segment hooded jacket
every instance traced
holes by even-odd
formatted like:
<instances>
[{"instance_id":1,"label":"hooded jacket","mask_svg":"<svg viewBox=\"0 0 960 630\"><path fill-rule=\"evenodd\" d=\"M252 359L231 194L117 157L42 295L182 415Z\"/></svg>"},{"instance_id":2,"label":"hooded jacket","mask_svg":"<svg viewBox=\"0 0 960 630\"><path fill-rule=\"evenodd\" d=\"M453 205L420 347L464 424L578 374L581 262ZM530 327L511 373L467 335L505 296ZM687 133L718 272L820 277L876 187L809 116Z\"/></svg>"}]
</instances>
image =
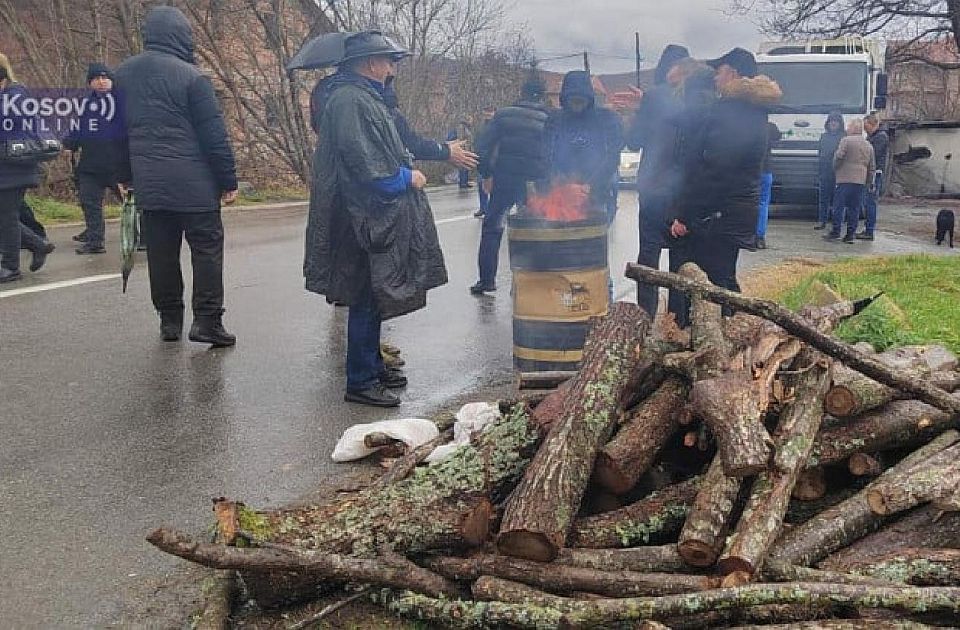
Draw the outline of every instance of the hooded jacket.
<instances>
[{"instance_id":1,"label":"hooded jacket","mask_svg":"<svg viewBox=\"0 0 960 630\"><path fill-rule=\"evenodd\" d=\"M329 302L358 303L371 288L380 316L384 320L415 311L426 305L426 291L446 283L447 274L431 209L423 191L408 187L397 195L385 195L374 184L411 165L411 157L404 145L381 93L367 79L349 72L337 72L338 78L329 85L328 97L320 119L318 142L314 156L310 206L306 236L304 271L307 290L324 295Z\"/></svg>"},{"instance_id":2,"label":"hooded jacket","mask_svg":"<svg viewBox=\"0 0 960 630\"><path fill-rule=\"evenodd\" d=\"M120 182L132 182L137 194L137 205L145 211L162 211L190 213L219 211L221 193L237 189L234 155L230 145L223 118L212 84L194 65L194 48L191 27L185 16L175 7L161 6L151 10L146 18L143 30L145 52L126 60L117 70L116 90L124 104L128 159L123 161Z\"/></svg>"},{"instance_id":3,"label":"hooded jacket","mask_svg":"<svg viewBox=\"0 0 960 630\"><path fill-rule=\"evenodd\" d=\"M577 181L591 186L591 197L597 202L603 200L610 190L619 165L620 153L624 143L623 132L619 117L611 110L596 106L596 98L590 75L583 71L571 71L564 77L560 96L561 110L551 116L547 126L546 141L550 178ZM582 112L574 112L570 107L570 100L575 97L582 97L589 103Z\"/></svg>"},{"instance_id":4,"label":"hooded jacket","mask_svg":"<svg viewBox=\"0 0 960 630\"><path fill-rule=\"evenodd\" d=\"M828 181L833 181L834 177L833 158L841 140L845 135L845 124L841 112L831 112L827 117L825 124L825 132L820 136L818 149L819 167L819 175L822 180ZM829 130L829 122L839 122L839 128L834 132Z\"/></svg>"},{"instance_id":5,"label":"hooded jacket","mask_svg":"<svg viewBox=\"0 0 960 630\"><path fill-rule=\"evenodd\" d=\"M679 217L693 232L709 232L709 236L727 238L745 248L752 247L755 239L759 199L759 184L769 143L767 120L768 108L778 102L783 95L779 87L771 78L761 75L753 78L742 77L728 83L720 92L720 96L705 112L705 118L695 137L689 139ZM719 219L709 219L717 212L722 213Z\"/></svg>"},{"instance_id":6,"label":"hooded jacket","mask_svg":"<svg viewBox=\"0 0 960 630\"><path fill-rule=\"evenodd\" d=\"M480 158L479 171L483 177L493 176L495 184L497 180L541 181L546 175L546 159L544 145L544 133L550 110L545 104L532 101L522 100L513 105L498 109L492 120L485 125L475 141L475 148Z\"/></svg>"}]
</instances>

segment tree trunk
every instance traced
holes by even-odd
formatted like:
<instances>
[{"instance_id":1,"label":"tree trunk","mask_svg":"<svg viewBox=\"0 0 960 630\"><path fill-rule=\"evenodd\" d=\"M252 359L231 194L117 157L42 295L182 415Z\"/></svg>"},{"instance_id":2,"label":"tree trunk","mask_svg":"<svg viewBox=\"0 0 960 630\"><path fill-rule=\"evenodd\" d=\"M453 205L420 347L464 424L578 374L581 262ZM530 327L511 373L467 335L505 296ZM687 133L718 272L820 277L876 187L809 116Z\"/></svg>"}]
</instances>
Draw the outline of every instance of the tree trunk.
<instances>
[{"instance_id":1,"label":"tree trunk","mask_svg":"<svg viewBox=\"0 0 960 630\"><path fill-rule=\"evenodd\" d=\"M729 630L924 630L931 629L935 627L907 620L893 619L826 619L821 621L811 622L800 622L788 624L732 626Z\"/></svg>"},{"instance_id":2,"label":"tree trunk","mask_svg":"<svg viewBox=\"0 0 960 630\"><path fill-rule=\"evenodd\" d=\"M597 323L588 335L581 369L571 383L563 413L528 466L522 479L507 502L497 541L498 550L507 555L541 561L552 560L563 545L587 487L598 450L609 437L617 418L617 406L638 355L649 321L643 310L633 304L621 302L613 305L608 315Z\"/></svg>"},{"instance_id":3,"label":"tree trunk","mask_svg":"<svg viewBox=\"0 0 960 630\"><path fill-rule=\"evenodd\" d=\"M595 479L601 486L616 494L624 494L634 487L640 478L651 466L660 450L679 428L678 413L686 401L687 387L683 380L678 377L669 377L658 390L630 413L626 421L614 438L599 452L594 472Z\"/></svg>"},{"instance_id":4,"label":"tree trunk","mask_svg":"<svg viewBox=\"0 0 960 630\"><path fill-rule=\"evenodd\" d=\"M769 561L764 564L763 577L769 580L779 582L812 582L862 585L888 587L896 587L898 583L894 581L856 575L845 572L830 571L796 566L774 561Z\"/></svg>"},{"instance_id":5,"label":"tree trunk","mask_svg":"<svg viewBox=\"0 0 960 630\"><path fill-rule=\"evenodd\" d=\"M891 581L905 583L917 586L960 586L960 549L948 548L924 548L906 547L896 551L877 554L861 558L849 557L841 561L832 561L832 565L845 572Z\"/></svg>"},{"instance_id":6,"label":"tree trunk","mask_svg":"<svg viewBox=\"0 0 960 630\"><path fill-rule=\"evenodd\" d=\"M945 494L934 501L934 504L937 509L947 512L956 512L960 511L960 485L951 491Z\"/></svg>"},{"instance_id":7,"label":"tree trunk","mask_svg":"<svg viewBox=\"0 0 960 630\"><path fill-rule=\"evenodd\" d=\"M569 547L596 548L610 548L629 547L667 541L678 533L696 496L701 479L697 477L658 490L642 500L615 511L575 520L569 539Z\"/></svg>"},{"instance_id":8,"label":"tree trunk","mask_svg":"<svg viewBox=\"0 0 960 630\"><path fill-rule=\"evenodd\" d=\"M857 452L874 453L928 442L945 430L960 426L960 415L938 411L930 406L915 400L902 400L892 402L861 417L845 423L823 428L818 435L811 455L807 464L808 468L825 465L841 463Z\"/></svg>"},{"instance_id":9,"label":"tree trunk","mask_svg":"<svg viewBox=\"0 0 960 630\"><path fill-rule=\"evenodd\" d=\"M744 511L719 560L718 569L725 575L737 572L744 572L752 577L759 569L770 547L780 533L794 486L806 461L823 417L822 399L829 385L829 365L817 352L807 350L800 354L798 362L802 373L796 380L794 397L781 412L780 423L774 437L776 456L772 466L759 474L754 483Z\"/></svg>"},{"instance_id":10,"label":"tree trunk","mask_svg":"<svg viewBox=\"0 0 960 630\"><path fill-rule=\"evenodd\" d=\"M719 586L719 580L703 576L666 573L643 573L628 571L610 571L536 562L496 555L482 555L466 559L449 557L439 557L426 560L426 565L429 569L451 580L472 581L483 575L487 575L525 584L554 593L565 594L584 592L611 597L626 597L642 595L662 595L700 591Z\"/></svg>"},{"instance_id":11,"label":"tree trunk","mask_svg":"<svg viewBox=\"0 0 960 630\"><path fill-rule=\"evenodd\" d=\"M867 492L867 500L872 512L881 515L889 515L904 511L922 503L933 501L951 492L960 485L960 443L915 466L906 473L874 484Z\"/></svg>"},{"instance_id":12,"label":"tree trunk","mask_svg":"<svg viewBox=\"0 0 960 630\"><path fill-rule=\"evenodd\" d=\"M578 600L547 593L522 583L491 576L485 575L480 577L471 585L471 594L475 600L545 608L563 612L576 609L579 604Z\"/></svg>"},{"instance_id":13,"label":"tree trunk","mask_svg":"<svg viewBox=\"0 0 960 630\"><path fill-rule=\"evenodd\" d=\"M960 399L925 381L906 377L872 357L860 352L851 346L828 335L813 326L801 315L796 314L775 302L748 297L701 282L692 281L679 275L663 272L635 264L628 264L626 275L632 279L686 292L735 309L763 317L779 325L789 333L827 355L832 357L882 383L900 390L939 409L956 414L960 412ZM860 308L855 302L855 313Z\"/></svg>"},{"instance_id":14,"label":"tree trunk","mask_svg":"<svg viewBox=\"0 0 960 630\"><path fill-rule=\"evenodd\" d=\"M405 589L434 596L457 596L461 592L455 583L416 565L396 554L374 558L353 558L312 550L285 548L242 549L210 543L200 543L183 534L159 528L149 535L147 541L164 551L210 568L240 570L258 573L276 573L291 572L308 576L317 581L322 579L357 582Z\"/></svg>"},{"instance_id":15,"label":"tree trunk","mask_svg":"<svg viewBox=\"0 0 960 630\"><path fill-rule=\"evenodd\" d=\"M709 567L715 563L722 549L728 528L742 484L742 479L725 475L722 461L718 454L714 459L705 475L695 500L688 514L678 541L678 552L689 565L697 567Z\"/></svg>"},{"instance_id":16,"label":"tree trunk","mask_svg":"<svg viewBox=\"0 0 960 630\"><path fill-rule=\"evenodd\" d=\"M570 383L571 382L567 381L545 397L541 403L537 405L531 414L531 418L533 422L538 428L541 434L545 436L561 416L566 405Z\"/></svg>"},{"instance_id":17,"label":"tree trunk","mask_svg":"<svg viewBox=\"0 0 960 630\"><path fill-rule=\"evenodd\" d=\"M879 559L893 555L909 548L960 548L960 513L941 514L934 506L925 506L914 511L874 533L831 555L819 564L823 569L834 571L846 571L850 568L870 565Z\"/></svg>"},{"instance_id":18,"label":"tree trunk","mask_svg":"<svg viewBox=\"0 0 960 630\"><path fill-rule=\"evenodd\" d=\"M916 464L948 448L957 438L956 432L948 432L913 453L882 475L863 491L825 511L782 535L770 550L770 558L788 564L810 566L833 552L874 531L884 522L884 518L873 513L867 502L867 493L872 485L902 475Z\"/></svg>"},{"instance_id":19,"label":"tree trunk","mask_svg":"<svg viewBox=\"0 0 960 630\"><path fill-rule=\"evenodd\" d=\"M385 589L374 595L373 599L394 613L405 617L434 623L446 629L516 628L534 630L552 630L560 627L563 611L554 606L542 606L536 603L506 603L502 601L476 601L456 599L436 598L414 593ZM573 600L566 600L574 610L584 603Z\"/></svg>"},{"instance_id":20,"label":"tree trunk","mask_svg":"<svg viewBox=\"0 0 960 630\"><path fill-rule=\"evenodd\" d=\"M662 619L676 615L694 614L721 608L753 606L771 604L798 604L815 606L823 603L885 609L908 613L939 613L960 614L960 588L929 587L925 588L909 587L888 588L854 585L808 583L756 584L735 588L714 590L682 595L674 595L655 598L631 598L602 600L583 602L580 610L563 614L562 622L566 628L608 627L618 622L648 619Z\"/></svg>"},{"instance_id":21,"label":"tree trunk","mask_svg":"<svg viewBox=\"0 0 960 630\"><path fill-rule=\"evenodd\" d=\"M558 564L611 571L616 570L644 572L654 571L679 573L688 571L689 567L684 563L674 544L658 546L644 546L621 549L587 549L567 548L562 550L554 562Z\"/></svg>"}]
</instances>

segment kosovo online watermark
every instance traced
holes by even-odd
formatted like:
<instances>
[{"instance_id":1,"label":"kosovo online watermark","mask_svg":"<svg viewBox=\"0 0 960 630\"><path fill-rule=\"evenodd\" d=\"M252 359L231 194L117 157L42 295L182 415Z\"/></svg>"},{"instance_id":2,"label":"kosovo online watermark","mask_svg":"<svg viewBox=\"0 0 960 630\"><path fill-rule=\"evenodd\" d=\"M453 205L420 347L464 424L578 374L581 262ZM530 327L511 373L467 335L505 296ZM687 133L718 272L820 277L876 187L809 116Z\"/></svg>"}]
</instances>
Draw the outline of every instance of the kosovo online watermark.
<instances>
[{"instance_id":1,"label":"kosovo online watermark","mask_svg":"<svg viewBox=\"0 0 960 630\"><path fill-rule=\"evenodd\" d=\"M88 89L58 88L46 88L20 92L6 92L0 95L0 138L14 138L35 136L64 138L69 135L114 137L122 133L122 121L119 112L117 96L112 92L96 93Z\"/></svg>"}]
</instances>

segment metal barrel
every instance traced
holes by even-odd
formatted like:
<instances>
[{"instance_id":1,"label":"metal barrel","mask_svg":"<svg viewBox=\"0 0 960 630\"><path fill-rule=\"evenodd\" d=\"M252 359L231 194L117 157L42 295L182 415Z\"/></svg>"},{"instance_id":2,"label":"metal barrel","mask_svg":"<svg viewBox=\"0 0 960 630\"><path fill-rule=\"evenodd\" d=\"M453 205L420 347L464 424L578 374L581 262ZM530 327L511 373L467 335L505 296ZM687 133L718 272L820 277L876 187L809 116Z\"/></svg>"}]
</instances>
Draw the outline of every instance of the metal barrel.
<instances>
[{"instance_id":1,"label":"metal barrel","mask_svg":"<svg viewBox=\"0 0 960 630\"><path fill-rule=\"evenodd\" d=\"M608 225L606 215L596 214L585 220L572 222L552 222L519 213L508 218L508 238L510 262L513 275L513 351L515 368L523 372L566 371L578 369L591 318L604 315L609 307L608 282Z\"/></svg>"}]
</instances>

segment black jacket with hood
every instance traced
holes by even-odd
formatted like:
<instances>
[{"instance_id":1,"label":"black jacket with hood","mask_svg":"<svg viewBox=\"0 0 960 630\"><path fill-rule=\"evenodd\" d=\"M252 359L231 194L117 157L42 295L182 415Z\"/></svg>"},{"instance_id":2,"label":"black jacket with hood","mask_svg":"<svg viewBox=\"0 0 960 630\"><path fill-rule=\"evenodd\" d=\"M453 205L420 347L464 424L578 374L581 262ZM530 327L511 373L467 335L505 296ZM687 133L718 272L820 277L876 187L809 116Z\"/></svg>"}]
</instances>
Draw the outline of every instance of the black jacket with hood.
<instances>
[{"instance_id":1,"label":"black jacket with hood","mask_svg":"<svg viewBox=\"0 0 960 630\"><path fill-rule=\"evenodd\" d=\"M831 112L827 117L825 123L825 132L820 136L818 149L819 167L819 178L828 182L834 180L834 172L833 159L840 142L845 135L845 125L841 112ZM835 132L829 131L829 122L834 121L839 123L839 129Z\"/></svg>"},{"instance_id":2,"label":"black jacket with hood","mask_svg":"<svg viewBox=\"0 0 960 630\"><path fill-rule=\"evenodd\" d=\"M310 206L306 236L304 271L307 290L324 295L329 302L356 303L371 289L381 317L384 321L425 307L427 291L447 282L447 274L432 212L424 192L410 187L395 196L382 194L374 185L376 181L394 176L402 168L411 168L411 157L398 133L391 114L380 91L369 81L354 73L341 71L329 85L329 94L321 115L317 147L314 155Z\"/></svg>"},{"instance_id":3,"label":"black jacket with hood","mask_svg":"<svg viewBox=\"0 0 960 630\"><path fill-rule=\"evenodd\" d=\"M657 195L669 202L675 196L680 184L681 175L678 155L676 119L682 108L678 91L668 84L666 79L669 69L679 61L689 56L687 49L681 46L671 45L664 50L655 73L655 85L644 93L637 110L631 120L626 137L626 144L632 151L642 150L642 157L637 175L637 186L642 202L644 197Z\"/></svg>"},{"instance_id":4,"label":"black jacket with hood","mask_svg":"<svg viewBox=\"0 0 960 630\"><path fill-rule=\"evenodd\" d=\"M721 237L731 240L743 248L754 247L758 213L760 180L769 144L767 111L781 99L782 93L778 85L767 76L736 78L720 90L720 97L706 111L705 119L699 129L697 137L689 139L685 168L685 184L681 193L680 218L690 229L707 238ZM718 218L710 218L718 212L722 215Z\"/></svg>"},{"instance_id":5,"label":"black jacket with hood","mask_svg":"<svg viewBox=\"0 0 960 630\"><path fill-rule=\"evenodd\" d=\"M76 173L95 176L108 187L115 184L124 168L122 162L126 159L124 138L125 132L123 128L125 116L119 108L112 120L106 121L102 120L99 110L99 103L107 97L91 90L87 107L79 120L79 129L70 133L63 141L64 148L81 153L76 166ZM110 97L117 101L115 92L111 91ZM96 127L91 127L91 120L96 120Z\"/></svg>"},{"instance_id":6,"label":"black jacket with hood","mask_svg":"<svg viewBox=\"0 0 960 630\"><path fill-rule=\"evenodd\" d=\"M492 120L486 124L475 141L476 151L480 157L479 172L484 177L492 176L494 181L510 179L537 182L546 176L546 159L544 147L544 130L551 110L545 105L534 101L521 100L514 105L498 109Z\"/></svg>"},{"instance_id":7,"label":"black jacket with hood","mask_svg":"<svg viewBox=\"0 0 960 630\"><path fill-rule=\"evenodd\" d=\"M624 143L622 126L618 115L611 110L596 106L596 98L589 73L582 71L571 71L564 77L560 96L561 110L552 114L547 124L546 143L550 178L577 181L591 186L591 195L596 203L604 200L609 192L618 169L621 149ZM581 112L574 112L569 107L569 100L576 96L584 97L588 102L587 108Z\"/></svg>"},{"instance_id":8,"label":"black jacket with hood","mask_svg":"<svg viewBox=\"0 0 960 630\"><path fill-rule=\"evenodd\" d=\"M41 173L39 163L35 162L22 163L0 162L0 190L11 190L33 188L39 185ZM20 83L10 83L6 88L0 91L0 99L7 98L15 98L18 94L21 99L29 96L27 91ZM0 142L10 139L37 139L39 135L22 127L12 132L3 133L0 137ZM33 129L36 129L35 123Z\"/></svg>"},{"instance_id":9,"label":"black jacket with hood","mask_svg":"<svg viewBox=\"0 0 960 630\"><path fill-rule=\"evenodd\" d=\"M163 211L187 213L213 212L219 210L221 193L237 189L234 155L230 145L223 118L212 84L194 65L194 49L191 27L186 17L175 7L162 6L152 9L146 18L143 30L145 52L126 60L117 70L117 91L124 103L129 159L124 161L120 181L133 183L139 207L145 211Z\"/></svg>"}]
</instances>

